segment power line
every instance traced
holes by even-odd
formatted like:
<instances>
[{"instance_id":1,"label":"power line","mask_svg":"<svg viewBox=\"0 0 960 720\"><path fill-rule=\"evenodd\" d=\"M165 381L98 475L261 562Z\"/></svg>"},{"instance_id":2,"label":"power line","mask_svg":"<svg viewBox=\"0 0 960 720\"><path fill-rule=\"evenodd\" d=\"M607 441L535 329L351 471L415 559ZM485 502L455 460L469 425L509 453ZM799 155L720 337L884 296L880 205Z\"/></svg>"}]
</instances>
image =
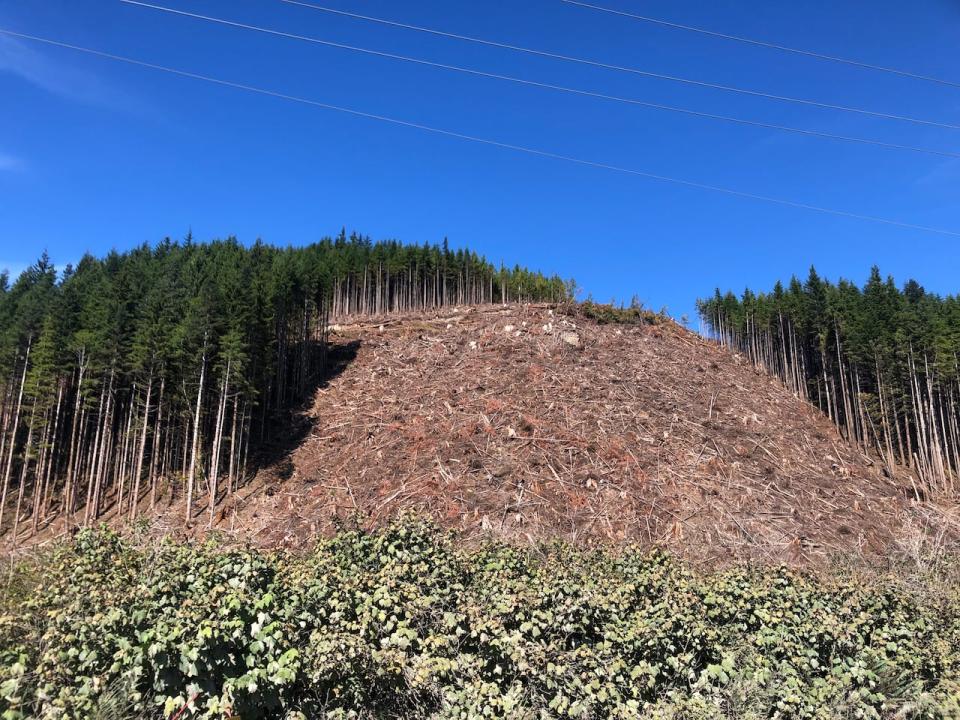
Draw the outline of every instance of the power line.
<instances>
[{"instance_id":1,"label":"power line","mask_svg":"<svg viewBox=\"0 0 960 720\"><path fill-rule=\"evenodd\" d=\"M952 87L960 89L960 82L953 81L894 68L872 64L840 57L782 45L776 43L723 33L693 26L686 25L636 13L610 8L576 0L559 0L564 3L667 27L733 41L818 59L891 74Z\"/></svg>"},{"instance_id":2,"label":"power line","mask_svg":"<svg viewBox=\"0 0 960 720\"><path fill-rule=\"evenodd\" d=\"M299 0L279 0L282 2L324 12L381 24L528 54L646 77L778 101L798 104L923 125L960 130L960 125L834 104L808 99L781 95L648 71L637 68L608 63L469 36L434 29L331 8ZM131 0L120 0L134 4Z\"/></svg>"},{"instance_id":3,"label":"power line","mask_svg":"<svg viewBox=\"0 0 960 720\"><path fill-rule=\"evenodd\" d=\"M885 218L855 213L703 183L575 157L494 140L331 104L250 85L235 82L147 62L51 39L0 28L0 34L6 35L88 54L98 57L218 85L246 91L364 118L471 142L541 157L620 173L761 202L908 229L955 237L960 237L960 231L931 227Z\"/></svg>"},{"instance_id":4,"label":"power line","mask_svg":"<svg viewBox=\"0 0 960 720\"><path fill-rule=\"evenodd\" d=\"M788 132L809 136L876 146L889 149L908 151L951 158L960 158L960 153L911 146L852 136L842 135L751 120L629 98L531 80L381 51L263 27L185 11L135 0L120 0L124 3L227 26L364 54L399 61L534 87L687 115L743 125Z\"/></svg>"}]
</instances>

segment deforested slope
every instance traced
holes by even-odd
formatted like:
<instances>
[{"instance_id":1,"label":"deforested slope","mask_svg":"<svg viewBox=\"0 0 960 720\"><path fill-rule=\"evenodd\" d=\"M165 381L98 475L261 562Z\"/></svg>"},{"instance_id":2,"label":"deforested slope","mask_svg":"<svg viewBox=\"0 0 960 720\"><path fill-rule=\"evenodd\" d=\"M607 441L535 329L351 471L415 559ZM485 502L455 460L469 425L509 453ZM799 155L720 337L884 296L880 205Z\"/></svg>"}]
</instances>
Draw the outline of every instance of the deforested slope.
<instances>
[{"instance_id":1,"label":"deforested slope","mask_svg":"<svg viewBox=\"0 0 960 720\"><path fill-rule=\"evenodd\" d=\"M827 418L746 361L665 319L649 316L637 324L604 324L545 305L483 307L363 321L331 328L331 355L339 364L338 372L317 391L304 440L270 468L222 515L221 525L264 543L302 544L352 518L373 526L409 509L476 536L488 533L522 540L631 541L664 545L694 556L735 556L793 561L847 552L882 553L919 530L932 510L909 498L909 481L896 480L839 436Z\"/></svg>"}]
</instances>

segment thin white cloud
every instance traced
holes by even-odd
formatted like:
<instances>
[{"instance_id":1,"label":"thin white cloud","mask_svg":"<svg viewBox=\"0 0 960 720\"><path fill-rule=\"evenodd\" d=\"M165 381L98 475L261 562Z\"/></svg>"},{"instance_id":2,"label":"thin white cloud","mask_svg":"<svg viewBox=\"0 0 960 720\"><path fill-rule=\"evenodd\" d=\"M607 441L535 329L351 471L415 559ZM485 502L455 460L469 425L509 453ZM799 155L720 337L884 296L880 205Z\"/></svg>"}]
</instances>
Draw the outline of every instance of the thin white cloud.
<instances>
[{"instance_id":1,"label":"thin white cloud","mask_svg":"<svg viewBox=\"0 0 960 720\"><path fill-rule=\"evenodd\" d=\"M0 172L7 171L12 171L21 169L23 165L22 161L18 158L0 151Z\"/></svg>"},{"instance_id":2,"label":"thin white cloud","mask_svg":"<svg viewBox=\"0 0 960 720\"><path fill-rule=\"evenodd\" d=\"M951 159L942 162L929 171L919 177L915 181L915 185L926 186L933 186L948 185L954 188L960 177L960 160Z\"/></svg>"},{"instance_id":3,"label":"thin white cloud","mask_svg":"<svg viewBox=\"0 0 960 720\"><path fill-rule=\"evenodd\" d=\"M93 73L57 57L51 52L41 51L22 40L0 34L0 73L9 73L33 85L59 96L92 104L114 106L123 104L120 93Z\"/></svg>"}]
</instances>

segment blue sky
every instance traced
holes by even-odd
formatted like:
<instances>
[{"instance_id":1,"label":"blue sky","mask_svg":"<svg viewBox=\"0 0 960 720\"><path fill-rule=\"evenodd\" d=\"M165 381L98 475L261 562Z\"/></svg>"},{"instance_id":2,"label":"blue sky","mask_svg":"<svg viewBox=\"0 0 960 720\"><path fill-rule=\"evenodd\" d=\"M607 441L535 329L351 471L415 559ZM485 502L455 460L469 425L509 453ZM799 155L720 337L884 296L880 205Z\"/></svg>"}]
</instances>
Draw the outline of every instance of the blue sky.
<instances>
[{"instance_id":1,"label":"blue sky","mask_svg":"<svg viewBox=\"0 0 960 720\"><path fill-rule=\"evenodd\" d=\"M765 287L815 264L823 275L863 280L873 263L902 280L910 275L938 293L957 292L960 239L753 201L523 154L270 98L0 36L0 265L18 271L47 249L58 263L193 231L198 240L230 235L282 244L304 244L345 227L380 238L470 245L496 262L521 263L574 278L598 299L639 297L649 306L692 315L694 299L715 288ZM0 26L201 74L517 145L743 191L960 232L960 160L744 127L403 63L158 13L111 0L0 0ZM668 74L960 125L960 90L662 28L553 1L325 0L331 7ZM766 122L960 153L960 130L912 124L748 97L508 52L329 15L275 0L157 0L170 7L479 70ZM960 81L960 3L944 0L909 4L888 0L788 3L674 0L595 0L610 7Z\"/></svg>"}]
</instances>

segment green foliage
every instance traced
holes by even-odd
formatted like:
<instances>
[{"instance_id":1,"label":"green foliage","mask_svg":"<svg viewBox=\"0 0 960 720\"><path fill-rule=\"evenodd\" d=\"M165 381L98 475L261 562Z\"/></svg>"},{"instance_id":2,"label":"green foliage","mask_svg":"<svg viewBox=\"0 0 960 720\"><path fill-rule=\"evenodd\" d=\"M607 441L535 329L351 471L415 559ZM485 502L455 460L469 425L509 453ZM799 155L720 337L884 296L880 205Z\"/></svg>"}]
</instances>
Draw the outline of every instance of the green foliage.
<instances>
[{"instance_id":1,"label":"green foliage","mask_svg":"<svg viewBox=\"0 0 960 720\"><path fill-rule=\"evenodd\" d=\"M883 279L878 268L873 267L869 278L862 288L843 278L835 284L821 278L812 267L805 284L794 277L786 290L779 282L771 292L757 294L747 289L739 299L732 292L722 296L718 289L713 297L698 300L698 308L702 318L716 334L744 336L759 328L771 330L771 342L787 342L781 337L787 327L798 335L810 381L814 383L825 367L829 372L838 359L830 354L836 352L838 342L845 360L858 367L864 381L875 382L878 368L886 376L903 374L906 357L912 353L922 366L925 357L940 382L949 383L958 380L960 348L960 298L952 296L943 297L927 292L912 279L899 290L891 277Z\"/></svg>"},{"instance_id":2,"label":"green foliage","mask_svg":"<svg viewBox=\"0 0 960 720\"><path fill-rule=\"evenodd\" d=\"M620 307L610 304L599 304L589 300L578 305L578 309L582 315L601 324L644 325L653 325L660 324L666 317L664 313L659 314L642 308L639 303L635 301L628 307Z\"/></svg>"},{"instance_id":3,"label":"green foliage","mask_svg":"<svg viewBox=\"0 0 960 720\"><path fill-rule=\"evenodd\" d=\"M889 577L867 582L809 575L783 568L739 569L702 575L660 553L582 551L559 545L527 551L495 543L466 550L438 528L407 519L374 533L344 531L304 557L167 542L142 550L106 531L84 532L46 560L43 584L13 582L4 595L0 640L0 709L3 718L169 717L189 702L185 717L299 718L314 717L550 718L957 718L960 708L960 593L917 595Z\"/></svg>"}]
</instances>

